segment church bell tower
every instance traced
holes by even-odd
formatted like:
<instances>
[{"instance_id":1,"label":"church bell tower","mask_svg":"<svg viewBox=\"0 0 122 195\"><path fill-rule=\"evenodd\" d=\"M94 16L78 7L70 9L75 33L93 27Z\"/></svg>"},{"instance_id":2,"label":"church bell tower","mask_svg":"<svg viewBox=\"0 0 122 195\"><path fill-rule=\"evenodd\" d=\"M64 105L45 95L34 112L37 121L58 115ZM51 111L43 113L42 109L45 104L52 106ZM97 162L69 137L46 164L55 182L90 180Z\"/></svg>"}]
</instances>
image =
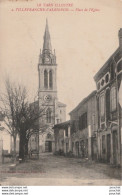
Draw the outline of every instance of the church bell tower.
<instances>
[{"instance_id":1,"label":"church bell tower","mask_svg":"<svg viewBox=\"0 0 122 195\"><path fill-rule=\"evenodd\" d=\"M54 52L52 50L51 41L48 24L48 22L46 19L46 25L45 30L43 43L43 47L42 52L40 51L38 67L39 81L39 107L44 107L46 113L44 118L43 116L43 124L54 125L55 123L56 110L57 94L57 78L56 74L57 66L56 62L55 49Z\"/></svg>"},{"instance_id":2,"label":"church bell tower","mask_svg":"<svg viewBox=\"0 0 122 195\"><path fill-rule=\"evenodd\" d=\"M38 97L39 111L43 110L42 111L41 117L39 119L39 153L44 152L50 152L55 151L55 143L53 126L58 123L63 122L66 120L66 105L58 101L57 94L57 67L55 51L56 50L52 51L51 41L48 24L48 22L46 19L46 25L44 34L43 47L42 52L40 51L38 67L39 83Z\"/></svg>"}]
</instances>

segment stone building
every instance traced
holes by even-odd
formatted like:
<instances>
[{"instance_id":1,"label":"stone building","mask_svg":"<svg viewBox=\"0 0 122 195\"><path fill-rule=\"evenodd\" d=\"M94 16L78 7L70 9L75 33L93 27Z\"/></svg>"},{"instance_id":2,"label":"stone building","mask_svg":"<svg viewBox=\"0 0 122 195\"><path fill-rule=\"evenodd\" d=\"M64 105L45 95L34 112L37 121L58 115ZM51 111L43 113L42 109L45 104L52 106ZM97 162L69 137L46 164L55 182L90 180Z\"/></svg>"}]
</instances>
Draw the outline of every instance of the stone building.
<instances>
[{"instance_id":1,"label":"stone building","mask_svg":"<svg viewBox=\"0 0 122 195\"><path fill-rule=\"evenodd\" d=\"M121 126L122 122L121 117L121 108L119 102L119 92L121 83L122 75L122 29L120 29L119 34L119 46L118 48L95 75L94 79L96 83L97 89L97 98L98 120L98 156L99 160L113 164L120 165L121 157L120 159L121 139Z\"/></svg>"},{"instance_id":2,"label":"stone building","mask_svg":"<svg viewBox=\"0 0 122 195\"><path fill-rule=\"evenodd\" d=\"M42 52L40 51L38 67L39 83L38 98L39 110L42 110L42 115L39 120L39 152L52 152L56 149L53 148L55 147L54 140L54 130L51 128L57 123L65 121L66 117L66 105L58 101L57 90L57 66L55 49L53 53L52 49L50 35L48 26L48 22L46 20L46 26L44 35L44 39Z\"/></svg>"},{"instance_id":3,"label":"stone building","mask_svg":"<svg viewBox=\"0 0 122 195\"><path fill-rule=\"evenodd\" d=\"M63 123L58 124L54 126L55 134L56 147L56 151L60 150L61 149L66 153L70 152L71 151L75 156L84 158L95 159L97 158L97 106L96 95L96 91L93 91L90 95L85 98L69 113L70 115L70 121L67 121Z\"/></svg>"},{"instance_id":4,"label":"stone building","mask_svg":"<svg viewBox=\"0 0 122 195\"><path fill-rule=\"evenodd\" d=\"M77 156L88 158L96 159L97 157L97 108L96 95L96 91L93 91L93 92L81 101L76 108L75 108L69 113L70 115L70 119L72 122L71 131L72 149L72 150L76 157Z\"/></svg>"}]
</instances>

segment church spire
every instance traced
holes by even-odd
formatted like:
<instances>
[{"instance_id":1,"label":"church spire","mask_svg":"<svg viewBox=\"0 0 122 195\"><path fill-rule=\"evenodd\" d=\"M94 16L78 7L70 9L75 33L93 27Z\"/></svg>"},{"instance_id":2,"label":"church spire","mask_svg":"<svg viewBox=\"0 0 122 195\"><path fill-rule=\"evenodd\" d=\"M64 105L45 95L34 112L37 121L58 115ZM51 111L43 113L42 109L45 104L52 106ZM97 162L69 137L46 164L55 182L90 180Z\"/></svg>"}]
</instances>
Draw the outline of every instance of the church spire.
<instances>
[{"instance_id":1,"label":"church spire","mask_svg":"<svg viewBox=\"0 0 122 195\"><path fill-rule=\"evenodd\" d=\"M48 26L48 22L46 18L46 24L44 38L43 49L43 53L45 53L45 51L52 52L51 42L50 37L49 29Z\"/></svg>"}]
</instances>

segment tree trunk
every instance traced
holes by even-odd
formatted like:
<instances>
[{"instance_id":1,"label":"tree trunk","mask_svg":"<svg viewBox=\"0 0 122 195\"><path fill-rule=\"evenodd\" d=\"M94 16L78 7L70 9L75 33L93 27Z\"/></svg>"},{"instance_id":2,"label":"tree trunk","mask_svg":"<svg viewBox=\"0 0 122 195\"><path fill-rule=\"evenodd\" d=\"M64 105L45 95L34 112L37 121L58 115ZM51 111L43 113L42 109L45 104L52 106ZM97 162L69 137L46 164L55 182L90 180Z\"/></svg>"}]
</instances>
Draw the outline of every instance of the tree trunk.
<instances>
[{"instance_id":1,"label":"tree trunk","mask_svg":"<svg viewBox=\"0 0 122 195\"><path fill-rule=\"evenodd\" d=\"M28 139L26 137L25 144L25 155L28 155Z\"/></svg>"},{"instance_id":2,"label":"tree trunk","mask_svg":"<svg viewBox=\"0 0 122 195\"><path fill-rule=\"evenodd\" d=\"M13 137L14 148L13 155L15 161L16 158L16 136Z\"/></svg>"},{"instance_id":3,"label":"tree trunk","mask_svg":"<svg viewBox=\"0 0 122 195\"><path fill-rule=\"evenodd\" d=\"M24 161L25 153L25 144L26 136L26 132L23 128L20 132L20 139L19 152L19 158L23 160L21 161Z\"/></svg>"}]
</instances>

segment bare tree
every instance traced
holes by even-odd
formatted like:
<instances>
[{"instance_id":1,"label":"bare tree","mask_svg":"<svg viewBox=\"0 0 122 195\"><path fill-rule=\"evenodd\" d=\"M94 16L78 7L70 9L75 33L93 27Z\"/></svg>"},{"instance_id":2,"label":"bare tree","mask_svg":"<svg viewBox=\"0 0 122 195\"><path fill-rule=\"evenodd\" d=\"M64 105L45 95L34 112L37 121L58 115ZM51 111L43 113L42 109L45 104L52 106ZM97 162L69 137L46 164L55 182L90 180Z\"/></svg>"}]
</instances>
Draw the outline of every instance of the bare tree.
<instances>
[{"instance_id":1,"label":"bare tree","mask_svg":"<svg viewBox=\"0 0 122 195\"><path fill-rule=\"evenodd\" d=\"M21 118L20 114L22 109L27 103L27 92L24 86L18 85L20 84L16 85L13 83L9 81L11 80L7 79L5 81L5 92L0 95L0 109L1 111L4 115L4 125L5 123L4 129L13 137L14 153L14 157L16 154L16 139L17 135L19 132L19 127L21 123Z\"/></svg>"},{"instance_id":2,"label":"bare tree","mask_svg":"<svg viewBox=\"0 0 122 195\"><path fill-rule=\"evenodd\" d=\"M27 91L25 87L21 85L12 83L9 79L6 79L5 84L5 93L0 96L1 105L0 109L4 115L4 122L6 127L5 128L8 132L13 138L14 148L14 157L16 154L16 138L18 134L19 136L19 156L23 161L25 154L28 154L28 141L32 134L39 134L39 119L43 116L45 115L45 107L43 107L39 109L38 101L34 101L31 105L28 101L27 96Z\"/></svg>"}]
</instances>

